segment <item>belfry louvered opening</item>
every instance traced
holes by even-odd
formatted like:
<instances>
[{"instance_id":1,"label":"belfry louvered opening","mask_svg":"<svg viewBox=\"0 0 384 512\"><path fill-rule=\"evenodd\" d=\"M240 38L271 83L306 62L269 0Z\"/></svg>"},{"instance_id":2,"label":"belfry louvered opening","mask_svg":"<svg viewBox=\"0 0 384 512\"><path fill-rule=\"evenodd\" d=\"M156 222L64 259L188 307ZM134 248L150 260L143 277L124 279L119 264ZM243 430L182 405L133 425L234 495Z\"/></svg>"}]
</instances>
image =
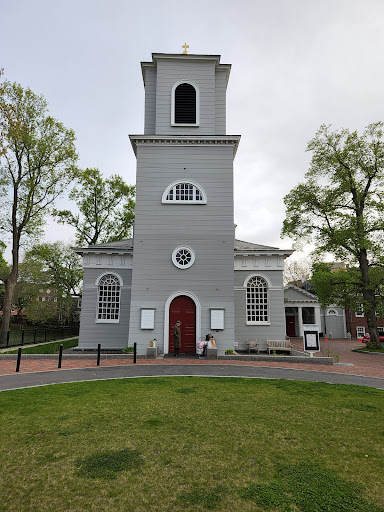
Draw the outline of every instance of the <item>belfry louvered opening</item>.
<instances>
[{"instance_id":1,"label":"belfry louvered opening","mask_svg":"<svg viewBox=\"0 0 384 512\"><path fill-rule=\"evenodd\" d=\"M175 91L175 124L196 124L196 91L193 85L187 83L183 83L178 85Z\"/></svg>"}]
</instances>

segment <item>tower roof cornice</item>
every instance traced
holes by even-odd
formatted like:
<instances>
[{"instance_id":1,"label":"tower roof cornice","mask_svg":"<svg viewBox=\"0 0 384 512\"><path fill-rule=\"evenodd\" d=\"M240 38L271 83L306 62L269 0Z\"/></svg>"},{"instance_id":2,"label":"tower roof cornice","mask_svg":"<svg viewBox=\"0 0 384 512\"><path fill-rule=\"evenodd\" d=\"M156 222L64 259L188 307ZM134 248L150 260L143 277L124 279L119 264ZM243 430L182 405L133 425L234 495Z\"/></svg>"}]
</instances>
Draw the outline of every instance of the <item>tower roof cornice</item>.
<instances>
[{"instance_id":1,"label":"tower roof cornice","mask_svg":"<svg viewBox=\"0 0 384 512\"><path fill-rule=\"evenodd\" d=\"M207 61L211 61L215 62L215 67L221 70L226 72L226 77L227 83L229 78L231 68L231 64L220 64L221 55L188 54L176 54L156 53L152 53L152 62L141 62L141 66L144 84L145 84L145 73L147 69L153 69L157 67L158 61L163 60L186 61L202 62Z\"/></svg>"},{"instance_id":2,"label":"tower roof cornice","mask_svg":"<svg viewBox=\"0 0 384 512\"><path fill-rule=\"evenodd\" d=\"M158 144L174 146L179 145L186 146L219 145L233 145L233 153L235 156L240 141L241 135L204 136L192 136L188 135L184 136L166 135L131 135L129 136L135 155L137 150L137 145L158 145Z\"/></svg>"}]
</instances>

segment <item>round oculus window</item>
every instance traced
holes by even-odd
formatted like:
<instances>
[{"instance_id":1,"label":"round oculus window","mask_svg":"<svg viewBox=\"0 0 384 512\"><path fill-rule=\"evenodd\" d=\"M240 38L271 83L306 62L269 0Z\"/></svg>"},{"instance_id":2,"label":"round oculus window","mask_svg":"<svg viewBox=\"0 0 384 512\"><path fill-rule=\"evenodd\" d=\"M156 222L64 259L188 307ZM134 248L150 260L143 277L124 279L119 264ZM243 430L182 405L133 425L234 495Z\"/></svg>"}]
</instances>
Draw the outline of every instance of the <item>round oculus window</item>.
<instances>
[{"instance_id":1,"label":"round oculus window","mask_svg":"<svg viewBox=\"0 0 384 512\"><path fill-rule=\"evenodd\" d=\"M172 261L175 266L181 269L185 269L191 267L195 260L195 255L192 249L188 247L182 246L184 247L179 247L174 250L172 254Z\"/></svg>"}]
</instances>

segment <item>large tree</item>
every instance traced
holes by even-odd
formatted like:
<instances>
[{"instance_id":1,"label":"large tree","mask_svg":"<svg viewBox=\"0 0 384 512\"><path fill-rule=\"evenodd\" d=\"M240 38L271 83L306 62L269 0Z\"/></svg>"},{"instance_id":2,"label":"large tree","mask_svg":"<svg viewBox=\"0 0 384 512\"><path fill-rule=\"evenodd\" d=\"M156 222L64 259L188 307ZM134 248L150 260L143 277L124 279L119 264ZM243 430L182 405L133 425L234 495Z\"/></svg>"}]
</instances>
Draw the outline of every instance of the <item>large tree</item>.
<instances>
[{"instance_id":1,"label":"large tree","mask_svg":"<svg viewBox=\"0 0 384 512\"><path fill-rule=\"evenodd\" d=\"M76 303L73 297L81 294L81 286L83 275L82 265L79 257L72 249L70 245L62 242L35 244L25 255L21 266L20 279L16 289L20 296L29 319L41 322L45 314L52 318L52 314L60 315L68 319L69 323L72 323ZM55 290L55 304L40 303L36 300L37 290L39 296L42 285ZM55 312L54 305L57 307Z\"/></svg>"},{"instance_id":2,"label":"large tree","mask_svg":"<svg viewBox=\"0 0 384 512\"><path fill-rule=\"evenodd\" d=\"M135 200L134 202L135 187L126 184L120 176L114 174L105 180L98 169L92 168L79 172L76 185L70 193L70 198L76 202L79 213L74 213L69 210L55 211L59 223L68 224L76 228L76 240L79 245L101 243L125 239L131 235L131 229L134 219Z\"/></svg>"},{"instance_id":3,"label":"large tree","mask_svg":"<svg viewBox=\"0 0 384 512\"><path fill-rule=\"evenodd\" d=\"M364 304L362 280L362 275L358 267L347 267L335 268L334 264L322 262L313 264L313 272L311 280L312 285L320 303L324 307L335 305L345 308L349 310L349 323L351 326L351 309L355 310L360 304ZM384 267L374 266L369 269L370 286L374 290L376 313L379 317L384 317Z\"/></svg>"},{"instance_id":4,"label":"large tree","mask_svg":"<svg viewBox=\"0 0 384 512\"><path fill-rule=\"evenodd\" d=\"M293 259L292 256L284 260L284 267L283 278L284 284L301 282L302 283L306 282L311 278L312 270L311 271L312 263L309 257L305 257L298 259Z\"/></svg>"},{"instance_id":5,"label":"large tree","mask_svg":"<svg viewBox=\"0 0 384 512\"><path fill-rule=\"evenodd\" d=\"M298 242L312 242L316 244L316 252L319 256L329 252L338 260L344 261L351 267L357 266L361 277L361 293L371 339L370 346L379 347L376 316L377 301L375 284L372 280L372 269L384 266L383 250L384 236L384 203L383 199L384 181L384 157L383 122L378 122L368 126L362 134L345 130L332 132L328 126L323 125L308 145L308 151L312 151L312 158L309 170L305 175L306 181L297 186L285 197L286 215L282 232L282 236L290 236Z\"/></svg>"},{"instance_id":6,"label":"large tree","mask_svg":"<svg viewBox=\"0 0 384 512\"><path fill-rule=\"evenodd\" d=\"M38 96L28 88L24 88L19 84L5 81L0 84L0 192L1 196L0 207L1 220L0 230L10 240L12 259L9 272L4 278L5 290L0 342L4 339L8 330L13 297L19 270L20 247L25 239L32 240L40 235L46 214L49 213L55 200L63 191L75 175L75 164L77 157L74 143L75 137L73 130L66 129L63 124L48 115L47 103L43 96Z\"/></svg>"}]
</instances>

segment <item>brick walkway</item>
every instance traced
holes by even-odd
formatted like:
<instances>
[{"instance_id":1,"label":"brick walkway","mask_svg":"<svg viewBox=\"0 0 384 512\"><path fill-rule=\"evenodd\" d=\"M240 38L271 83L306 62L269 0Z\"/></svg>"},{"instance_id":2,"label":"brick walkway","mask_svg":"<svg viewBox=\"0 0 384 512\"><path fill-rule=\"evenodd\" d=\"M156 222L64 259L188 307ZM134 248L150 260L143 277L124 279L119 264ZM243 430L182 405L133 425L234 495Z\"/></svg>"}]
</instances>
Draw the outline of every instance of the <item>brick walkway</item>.
<instances>
[{"instance_id":1,"label":"brick walkway","mask_svg":"<svg viewBox=\"0 0 384 512\"><path fill-rule=\"evenodd\" d=\"M316 365L300 363L257 361L215 361L203 359L167 358L154 360L138 359L137 365L183 365L188 364L201 365L214 364L223 367L227 365L236 365L278 368L293 368L299 370L306 370L355 375L384 378L384 355L358 354L351 350L362 346L359 342L347 340L335 340L327 342L321 341L322 355L338 354L339 362L353 364L353 366L323 365ZM25 359L21 361L20 373L48 371L57 370L57 358L55 359ZM94 359L66 359L64 354L62 364L62 370L69 369L96 367L96 354ZM0 376L14 374L16 366L16 359L10 360L0 360ZM102 359L100 363L101 367L128 366L133 364L132 359ZM293 340L294 349L302 350L302 339Z\"/></svg>"}]
</instances>

